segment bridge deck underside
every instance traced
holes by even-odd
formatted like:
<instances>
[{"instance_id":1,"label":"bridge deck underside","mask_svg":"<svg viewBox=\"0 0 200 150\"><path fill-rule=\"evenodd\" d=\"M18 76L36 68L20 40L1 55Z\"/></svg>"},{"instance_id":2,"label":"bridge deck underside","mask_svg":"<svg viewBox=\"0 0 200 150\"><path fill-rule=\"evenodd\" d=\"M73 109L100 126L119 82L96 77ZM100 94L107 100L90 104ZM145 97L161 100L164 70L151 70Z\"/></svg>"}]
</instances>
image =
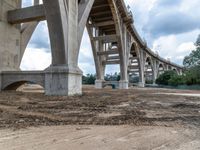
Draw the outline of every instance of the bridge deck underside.
<instances>
[{"instance_id":1,"label":"bridge deck underside","mask_svg":"<svg viewBox=\"0 0 200 150\"><path fill-rule=\"evenodd\" d=\"M108 35L112 34L116 34L114 21L113 18L112 14L111 9L107 0L95 0L95 1L93 5L92 10L91 10L89 18L91 19L94 25L98 27L100 31L101 31L105 34Z\"/></svg>"}]
</instances>

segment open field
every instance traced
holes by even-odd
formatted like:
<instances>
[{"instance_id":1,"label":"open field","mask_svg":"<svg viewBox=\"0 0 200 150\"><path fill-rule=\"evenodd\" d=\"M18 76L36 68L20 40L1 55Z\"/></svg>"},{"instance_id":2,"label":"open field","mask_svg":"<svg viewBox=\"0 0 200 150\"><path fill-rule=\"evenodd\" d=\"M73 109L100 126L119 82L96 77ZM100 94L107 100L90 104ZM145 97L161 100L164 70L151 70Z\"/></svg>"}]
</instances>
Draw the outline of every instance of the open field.
<instances>
[{"instance_id":1,"label":"open field","mask_svg":"<svg viewBox=\"0 0 200 150\"><path fill-rule=\"evenodd\" d=\"M37 89L37 93L33 93L33 90L29 87L25 88L26 93L16 92L4 92L0 93L0 149L18 149L22 150L29 149L66 149L67 146L69 150L74 149L78 150L87 149L87 150L100 149L104 150L111 149L139 149L143 150L150 149L188 149L192 150L200 149L200 102L199 91L189 91L162 89L136 88L128 90L113 90L109 89L97 90L90 86L85 86L83 92L83 96L65 97L49 97L42 94L40 89Z\"/></svg>"}]
</instances>

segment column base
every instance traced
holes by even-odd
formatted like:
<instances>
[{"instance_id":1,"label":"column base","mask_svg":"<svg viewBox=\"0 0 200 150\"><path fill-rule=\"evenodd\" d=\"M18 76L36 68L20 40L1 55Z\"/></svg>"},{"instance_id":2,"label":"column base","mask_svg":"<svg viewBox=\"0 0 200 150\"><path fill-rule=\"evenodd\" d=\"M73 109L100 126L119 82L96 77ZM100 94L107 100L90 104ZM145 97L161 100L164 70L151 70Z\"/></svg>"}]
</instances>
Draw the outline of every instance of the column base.
<instances>
[{"instance_id":1,"label":"column base","mask_svg":"<svg viewBox=\"0 0 200 150\"><path fill-rule=\"evenodd\" d=\"M82 72L78 67L76 68L72 68L65 66L51 66L45 70L45 94L51 96L66 96L81 95L82 93Z\"/></svg>"},{"instance_id":2,"label":"column base","mask_svg":"<svg viewBox=\"0 0 200 150\"><path fill-rule=\"evenodd\" d=\"M2 91L2 75L0 71L0 91Z\"/></svg>"},{"instance_id":3,"label":"column base","mask_svg":"<svg viewBox=\"0 0 200 150\"><path fill-rule=\"evenodd\" d=\"M95 88L98 89L103 89L104 87L104 82L106 81L102 80L96 80L95 83Z\"/></svg>"},{"instance_id":4,"label":"column base","mask_svg":"<svg viewBox=\"0 0 200 150\"><path fill-rule=\"evenodd\" d=\"M129 82L127 81L119 81L119 89L128 89L129 87Z\"/></svg>"},{"instance_id":5,"label":"column base","mask_svg":"<svg viewBox=\"0 0 200 150\"><path fill-rule=\"evenodd\" d=\"M141 82L139 82L138 85L140 87L145 87L145 83Z\"/></svg>"}]
</instances>

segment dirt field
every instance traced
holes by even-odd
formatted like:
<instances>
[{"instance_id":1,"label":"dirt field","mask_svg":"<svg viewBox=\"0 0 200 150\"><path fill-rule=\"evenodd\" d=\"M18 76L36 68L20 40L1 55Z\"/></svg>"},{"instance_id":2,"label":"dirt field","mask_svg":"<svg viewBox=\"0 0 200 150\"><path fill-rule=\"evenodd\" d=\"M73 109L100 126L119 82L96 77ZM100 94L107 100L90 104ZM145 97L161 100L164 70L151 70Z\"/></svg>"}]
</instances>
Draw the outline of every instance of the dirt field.
<instances>
[{"instance_id":1,"label":"dirt field","mask_svg":"<svg viewBox=\"0 0 200 150\"><path fill-rule=\"evenodd\" d=\"M0 150L9 149L26 150L31 149L66 149L67 146L69 150L77 149L75 150L89 150L100 149L104 150L129 149L152 149L156 150L161 149L185 149L193 150L200 149L200 102L199 91L188 91L159 89L135 88L128 90L110 90L112 89L96 90L92 87L88 86L83 89L83 96L65 97L52 97L44 96L41 89L37 89L35 94L30 86L25 88L26 93L18 92L4 92L0 93Z\"/></svg>"}]
</instances>

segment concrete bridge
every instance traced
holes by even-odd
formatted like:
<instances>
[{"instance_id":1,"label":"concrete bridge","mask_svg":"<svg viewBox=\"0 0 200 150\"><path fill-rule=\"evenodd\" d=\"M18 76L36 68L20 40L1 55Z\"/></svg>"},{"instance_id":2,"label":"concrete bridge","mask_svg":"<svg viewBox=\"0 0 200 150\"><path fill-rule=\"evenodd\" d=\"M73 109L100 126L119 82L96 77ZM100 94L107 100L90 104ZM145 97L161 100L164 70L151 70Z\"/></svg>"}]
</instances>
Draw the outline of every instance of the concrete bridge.
<instances>
[{"instance_id":1,"label":"concrete bridge","mask_svg":"<svg viewBox=\"0 0 200 150\"><path fill-rule=\"evenodd\" d=\"M150 79L155 82L155 80L159 74L166 70L174 70L181 75L182 71L182 67L162 58L151 50L138 34L134 26L132 13L127 9L123 0L43 0L43 4L39 4L39 0L34 0L33 6L22 9L21 0L1 0L0 3L0 84L0 90L9 89L15 89L24 82L33 82L44 86L46 95L69 95L82 94L82 72L78 66L78 59L79 51L84 29L87 28L91 42L95 64L97 78L96 83L96 88L103 88L106 84L104 80L105 67L108 65L119 64L120 68L121 80L116 85L121 89L128 89L129 81L129 76L139 76L140 86L144 86L145 80ZM38 23L43 20L47 20L51 45L52 61L51 65L43 71L26 72L20 71L19 67L27 45Z\"/></svg>"}]
</instances>

